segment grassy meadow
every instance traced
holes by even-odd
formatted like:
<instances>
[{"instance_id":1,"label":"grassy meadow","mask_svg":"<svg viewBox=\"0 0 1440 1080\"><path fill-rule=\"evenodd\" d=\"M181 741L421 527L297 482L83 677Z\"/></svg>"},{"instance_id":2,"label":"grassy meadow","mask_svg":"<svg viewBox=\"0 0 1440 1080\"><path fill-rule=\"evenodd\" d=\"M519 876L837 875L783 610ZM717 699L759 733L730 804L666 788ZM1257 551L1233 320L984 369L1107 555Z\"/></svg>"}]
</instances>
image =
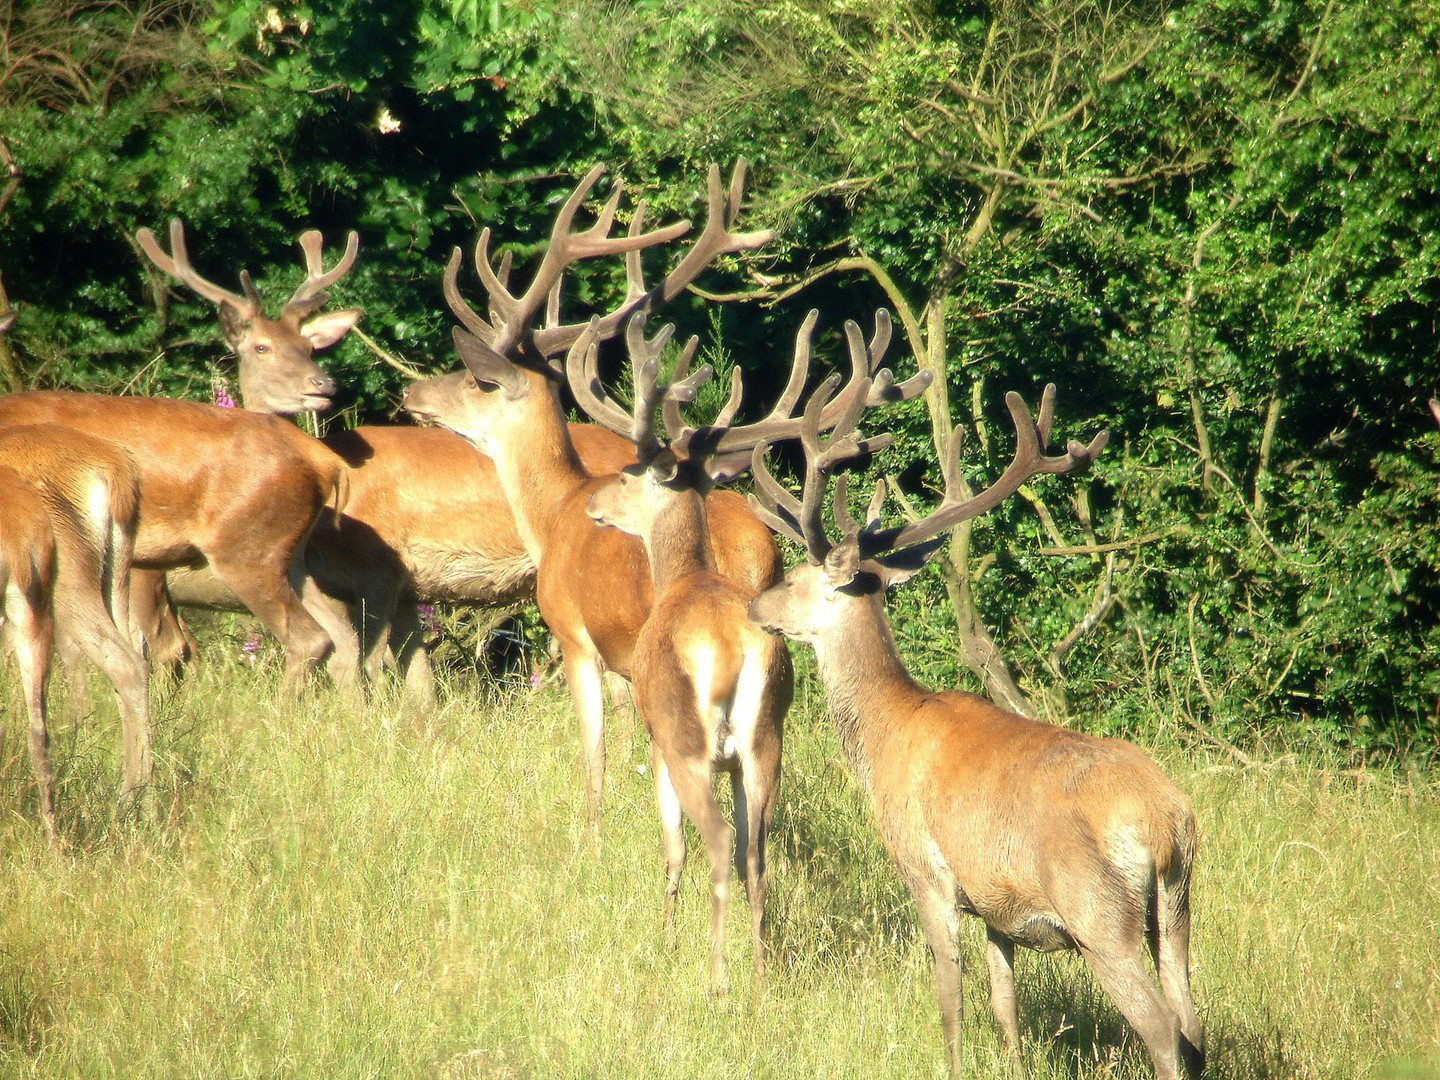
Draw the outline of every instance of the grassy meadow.
<instances>
[{"instance_id":1,"label":"grassy meadow","mask_svg":"<svg viewBox=\"0 0 1440 1080\"><path fill-rule=\"evenodd\" d=\"M841 760L815 685L802 683L788 729L782 800L772 845L771 973L761 986L751 979L744 890L736 886L728 931L731 993L713 998L705 983L707 903L703 853L693 843L679 910L680 947L667 953L660 934L661 864L644 732L627 709L614 714L608 733L607 816L599 859L585 838L575 729L562 684L485 691L476 679L447 686L439 712L420 720L384 694L358 709L321 690L289 703L277 697L274 661L245 662L227 636L179 689L156 689L156 820L117 823L119 721L98 677L77 705L57 677L52 735L63 848L49 849L33 808L14 671L0 675L0 852L0 1077L453 1077L942 1077L943 1058L929 962L908 897L881 848L862 794ZM1194 981L1215 1080L1433 1076L1440 1070L1440 785L1434 772L1401 768L1356 771L1288 755L1246 766L1205 747L1171 740L1149 747L1194 800L1202 828L1195 892ZM1021 953L1017 967L1027 1062L1032 1078L1150 1076L1143 1050L1075 957ZM968 1076L1008 1076L1002 1042L990 1016L980 923L967 920L964 1040Z\"/></svg>"}]
</instances>

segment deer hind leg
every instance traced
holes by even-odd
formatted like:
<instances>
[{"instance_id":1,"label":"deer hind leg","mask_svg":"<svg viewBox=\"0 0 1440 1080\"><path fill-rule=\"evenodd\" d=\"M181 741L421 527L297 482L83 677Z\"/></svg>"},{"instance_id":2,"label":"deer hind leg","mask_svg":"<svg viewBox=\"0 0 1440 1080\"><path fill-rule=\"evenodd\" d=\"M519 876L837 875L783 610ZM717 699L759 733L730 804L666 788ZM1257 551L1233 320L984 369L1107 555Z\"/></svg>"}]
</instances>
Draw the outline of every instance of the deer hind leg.
<instances>
[{"instance_id":1,"label":"deer hind leg","mask_svg":"<svg viewBox=\"0 0 1440 1080\"><path fill-rule=\"evenodd\" d=\"M50 666L54 629L46 598L25 595L12 583L6 587L1 613L10 625L29 722L28 750L32 774L35 779L40 813L50 844L56 843L52 773L49 761L49 746L45 695Z\"/></svg>"},{"instance_id":2,"label":"deer hind leg","mask_svg":"<svg viewBox=\"0 0 1440 1080\"><path fill-rule=\"evenodd\" d=\"M736 835L724 818L714 795L711 771L708 760L675 755L667 759L667 774L680 805L702 836L711 870L712 908L710 939L710 982L713 993L724 993L728 988L725 972L724 947L725 918L731 879L731 856Z\"/></svg>"},{"instance_id":3,"label":"deer hind leg","mask_svg":"<svg viewBox=\"0 0 1440 1080\"><path fill-rule=\"evenodd\" d=\"M148 791L153 772L148 705L148 669L144 659L115 624L101 591L91 582L65 581L57 585L56 610L62 627L84 653L106 676L115 688L122 725L122 746L123 778L121 794L122 812L127 811Z\"/></svg>"},{"instance_id":4,"label":"deer hind leg","mask_svg":"<svg viewBox=\"0 0 1440 1080\"><path fill-rule=\"evenodd\" d=\"M136 652L144 655L144 638L138 621L131 609L131 582L135 537L135 521L124 522L112 519L108 529L106 581L107 603L115 624L128 639Z\"/></svg>"},{"instance_id":5,"label":"deer hind leg","mask_svg":"<svg viewBox=\"0 0 1440 1080\"><path fill-rule=\"evenodd\" d=\"M951 1077L961 1076L960 1062L962 1006L961 991L962 970L958 944L957 911L955 897L927 880L906 876L916 903L921 927L932 955L942 1027Z\"/></svg>"},{"instance_id":6,"label":"deer hind leg","mask_svg":"<svg viewBox=\"0 0 1440 1080\"><path fill-rule=\"evenodd\" d=\"M1012 1064L1012 1072L1016 1080L1023 1080L1025 1072L1021 1055L1017 1004L1014 977L1014 942L987 925L987 963L989 967L992 1011L1006 1041Z\"/></svg>"},{"instance_id":7,"label":"deer hind leg","mask_svg":"<svg viewBox=\"0 0 1440 1080\"><path fill-rule=\"evenodd\" d=\"M1077 943L1081 954L1090 965L1102 987L1137 1033L1149 1053L1157 1080L1180 1080L1181 1021L1154 984L1144 957L1140 926L1124 927L1105 942Z\"/></svg>"},{"instance_id":8,"label":"deer hind leg","mask_svg":"<svg viewBox=\"0 0 1440 1080\"><path fill-rule=\"evenodd\" d=\"M764 906L769 874L767 843L778 795L781 751L778 729L765 732L742 758L739 771L731 774L735 824L735 869L743 876L750 908L754 969L757 976L764 974L766 963L764 939Z\"/></svg>"},{"instance_id":9,"label":"deer hind leg","mask_svg":"<svg viewBox=\"0 0 1440 1080\"><path fill-rule=\"evenodd\" d=\"M1182 1035L1180 1050L1188 1077L1198 1078L1204 1067L1203 1034L1191 993L1189 979L1189 945L1191 920L1188 890L1188 866L1177 872L1171 881L1157 876L1157 939L1155 951L1156 965L1162 990L1171 1007L1179 1017Z\"/></svg>"}]
</instances>

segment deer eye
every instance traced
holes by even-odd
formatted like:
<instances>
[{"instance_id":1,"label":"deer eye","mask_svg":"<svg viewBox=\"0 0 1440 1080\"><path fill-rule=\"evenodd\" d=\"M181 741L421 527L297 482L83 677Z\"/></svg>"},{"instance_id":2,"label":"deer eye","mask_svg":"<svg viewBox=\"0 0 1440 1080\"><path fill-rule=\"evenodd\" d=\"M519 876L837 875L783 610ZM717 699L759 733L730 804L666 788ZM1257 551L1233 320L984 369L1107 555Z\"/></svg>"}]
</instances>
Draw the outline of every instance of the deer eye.
<instances>
[{"instance_id":1,"label":"deer eye","mask_svg":"<svg viewBox=\"0 0 1440 1080\"><path fill-rule=\"evenodd\" d=\"M254 351L258 354L268 353L270 350L270 345L263 343L259 343L254 346Z\"/></svg>"}]
</instances>

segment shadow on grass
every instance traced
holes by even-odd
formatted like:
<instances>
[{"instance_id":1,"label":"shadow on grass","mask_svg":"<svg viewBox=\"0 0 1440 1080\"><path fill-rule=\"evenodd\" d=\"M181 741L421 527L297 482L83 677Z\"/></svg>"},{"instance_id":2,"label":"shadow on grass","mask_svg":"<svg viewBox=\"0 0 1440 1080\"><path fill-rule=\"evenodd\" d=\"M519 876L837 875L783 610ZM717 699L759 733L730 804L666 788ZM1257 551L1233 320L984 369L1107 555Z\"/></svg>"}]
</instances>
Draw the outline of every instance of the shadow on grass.
<instances>
[{"instance_id":1,"label":"shadow on grass","mask_svg":"<svg viewBox=\"0 0 1440 1080\"><path fill-rule=\"evenodd\" d=\"M1058 1075L1081 1075L1122 1065L1126 1074L1145 1077L1153 1075L1145 1045L1101 988L1077 953L1060 953L1042 956L1017 950L1016 979L1022 1031L1027 1057L1048 1059ZM1285 1034L1275 1025L1206 1015L1204 1000L1196 1002L1205 1028L1206 1052L1205 1080L1286 1080L1300 1074L1301 1065L1289 1049ZM971 969L968 976L986 979L985 974Z\"/></svg>"}]
</instances>

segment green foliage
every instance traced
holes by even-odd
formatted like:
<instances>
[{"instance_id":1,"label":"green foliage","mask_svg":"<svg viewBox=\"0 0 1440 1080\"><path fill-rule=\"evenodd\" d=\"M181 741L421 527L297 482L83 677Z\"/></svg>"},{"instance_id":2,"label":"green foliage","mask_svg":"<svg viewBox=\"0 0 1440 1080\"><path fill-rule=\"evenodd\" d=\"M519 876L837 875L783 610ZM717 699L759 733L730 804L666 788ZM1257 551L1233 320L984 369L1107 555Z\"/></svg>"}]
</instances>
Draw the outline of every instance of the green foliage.
<instances>
[{"instance_id":1,"label":"green foliage","mask_svg":"<svg viewBox=\"0 0 1440 1080\"><path fill-rule=\"evenodd\" d=\"M362 259L335 299L366 308L362 329L387 350L423 367L452 366L437 276L452 247L492 224L495 248L531 258L572 178L595 160L612 163L657 218L698 217L697 182L710 162L753 161L751 222L779 228L782 238L750 266L755 303L719 306L686 296L664 313L742 367L757 403L767 398L806 306L822 309L816 355L842 357L840 325L894 299L853 269L792 288L840 255L875 258L914 310L938 304L952 412L972 430L964 467L977 482L1003 469L1010 445L1001 394L1060 384L1060 438L1110 428L1113 442L1090 478L1041 484L975 525L971 566L980 610L1040 710L1121 731L1148 724L1159 707L1197 737L1249 742L1274 731L1366 750L1434 750L1440 738L1436 678L1436 434L1422 403L1440 383L1437 343L1440 30L1432 5L1199 0L1162 4L937 4L648 0L634 4L448 0L323 5L145 0L72 8L47 0L19 7L3 46L16 75L0 85L0 129L24 176L0 221L0 274L22 313L10 337L25 382L206 395L222 366L212 309L188 296L162 310L128 237L181 215L202 271L225 283L246 265L282 292L297 271L292 240L304 227L362 231ZM895 620L913 634L916 671L932 683L966 682L942 581L928 573L894 598ZM898 443L877 466L923 503L938 485L928 415L917 405L885 415ZM360 418L391 410L400 376L350 339L329 360ZM619 289L618 266L586 268L566 293L577 314ZM1057 662L1051 652L1103 597L1108 575L1114 603ZM56 46L79 77L13 60ZM899 336L890 358L904 372L918 343Z\"/></svg>"}]
</instances>

